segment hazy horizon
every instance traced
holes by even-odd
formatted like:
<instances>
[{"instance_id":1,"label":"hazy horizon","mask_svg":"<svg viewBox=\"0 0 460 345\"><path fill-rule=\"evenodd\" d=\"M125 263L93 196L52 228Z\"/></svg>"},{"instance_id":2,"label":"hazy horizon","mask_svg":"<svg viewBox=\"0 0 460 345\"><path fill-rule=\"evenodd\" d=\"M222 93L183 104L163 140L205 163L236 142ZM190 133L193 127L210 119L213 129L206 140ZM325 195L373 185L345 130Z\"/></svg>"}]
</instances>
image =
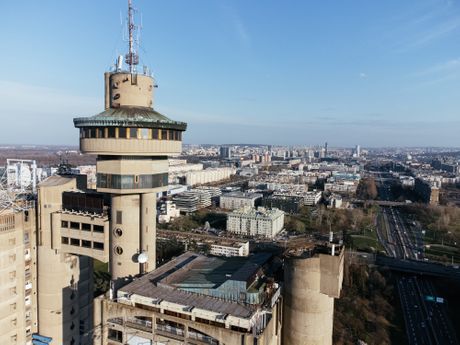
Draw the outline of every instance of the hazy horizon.
<instances>
[{"instance_id":1,"label":"hazy horizon","mask_svg":"<svg viewBox=\"0 0 460 345\"><path fill-rule=\"evenodd\" d=\"M346 3L334 1L314 2L295 0L287 4L276 1L213 1L191 2L180 1L156 2L137 0L133 3L142 12L143 22L140 53L141 63L151 67L160 86L155 95L155 109L173 119L188 122L185 143L211 142L270 142L274 145L317 145L326 141L332 146L349 147L359 144L363 147L454 147L459 145L458 134L460 127L460 98L458 92L460 77L460 5L458 1L426 0L405 3L395 0L380 2L355 1ZM103 73L108 70L118 54L126 52L119 15L126 12L126 0L56 2L49 0L34 2L24 0L0 4L4 19L0 24L0 36L9 53L0 54L0 63L5 67L0 80L0 117L10 130L2 132L2 141L18 144L27 141L39 144L78 145L78 132L73 126L72 118L96 115L103 110Z\"/></svg>"}]
</instances>

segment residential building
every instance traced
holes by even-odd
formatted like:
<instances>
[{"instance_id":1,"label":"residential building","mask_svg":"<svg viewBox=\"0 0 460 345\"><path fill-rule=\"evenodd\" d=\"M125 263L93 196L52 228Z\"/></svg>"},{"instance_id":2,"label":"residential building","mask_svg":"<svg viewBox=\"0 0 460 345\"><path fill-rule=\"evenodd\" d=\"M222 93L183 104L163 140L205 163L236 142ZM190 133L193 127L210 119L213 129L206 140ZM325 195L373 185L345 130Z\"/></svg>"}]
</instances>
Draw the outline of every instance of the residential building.
<instances>
[{"instance_id":1,"label":"residential building","mask_svg":"<svg viewBox=\"0 0 460 345\"><path fill-rule=\"evenodd\" d=\"M267 209L260 207L257 209L246 207L229 213L227 217L227 231L244 236L253 236L269 238L275 237L284 227L284 212L278 209Z\"/></svg>"},{"instance_id":2,"label":"residential building","mask_svg":"<svg viewBox=\"0 0 460 345\"><path fill-rule=\"evenodd\" d=\"M37 332L37 289L36 258L35 209L33 207L20 210L7 209L0 213L0 344L7 344L28 345L32 344L32 333Z\"/></svg>"},{"instance_id":3,"label":"residential building","mask_svg":"<svg viewBox=\"0 0 460 345\"><path fill-rule=\"evenodd\" d=\"M186 173L184 183L187 185L192 186L205 184L218 182L230 179L231 176L236 174L236 169L231 167L223 167L219 168L209 168L204 170L198 171L191 171Z\"/></svg>"},{"instance_id":4,"label":"residential building","mask_svg":"<svg viewBox=\"0 0 460 345\"><path fill-rule=\"evenodd\" d=\"M220 208L231 210L233 210L245 207L255 207L258 200L262 198L262 194L257 193L239 192L231 192L229 193L225 193L220 196Z\"/></svg>"}]
</instances>

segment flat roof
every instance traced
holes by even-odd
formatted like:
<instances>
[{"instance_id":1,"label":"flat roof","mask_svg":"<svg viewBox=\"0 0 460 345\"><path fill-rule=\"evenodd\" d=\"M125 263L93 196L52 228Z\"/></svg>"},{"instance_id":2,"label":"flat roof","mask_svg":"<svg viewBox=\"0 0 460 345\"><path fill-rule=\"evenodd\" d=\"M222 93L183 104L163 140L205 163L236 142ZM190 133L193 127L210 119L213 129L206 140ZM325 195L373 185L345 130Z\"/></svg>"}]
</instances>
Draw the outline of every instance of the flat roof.
<instances>
[{"instance_id":1,"label":"flat roof","mask_svg":"<svg viewBox=\"0 0 460 345\"><path fill-rule=\"evenodd\" d=\"M52 175L40 183L39 182L39 187L42 186L44 187L49 186L56 186L63 185L76 178L76 175L63 176L59 175Z\"/></svg>"},{"instance_id":2,"label":"flat roof","mask_svg":"<svg viewBox=\"0 0 460 345\"><path fill-rule=\"evenodd\" d=\"M211 296L206 294L206 290L217 288L229 280L247 282L273 254L267 253L260 253L249 258L235 257L224 258L220 257L208 257L197 253L187 252L177 258L123 287L120 291L154 299L158 299L186 306L199 308L222 314L229 314L237 317L248 318L255 312L258 306L245 304L239 302ZM196 289L201 293L190 292L184 289Z\"/></svg>"}]
</instances>

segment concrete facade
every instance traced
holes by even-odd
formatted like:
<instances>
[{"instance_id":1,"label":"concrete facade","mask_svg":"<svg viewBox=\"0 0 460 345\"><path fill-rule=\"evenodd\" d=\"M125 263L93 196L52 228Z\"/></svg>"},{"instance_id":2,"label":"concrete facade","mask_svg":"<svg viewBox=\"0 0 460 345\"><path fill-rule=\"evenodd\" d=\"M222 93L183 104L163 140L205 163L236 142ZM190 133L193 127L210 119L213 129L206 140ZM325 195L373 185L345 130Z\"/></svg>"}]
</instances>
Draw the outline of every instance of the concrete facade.
<instances>
[{"instance_id":1,"label":"concrete facade","mask_svg":"<svg viewBox=\"0 0 460 345\"><path fill-rule=\"evenodd\" d=\"M268 238L274 238L284 227L284 212L277 209L267 209L260 207L257 210L252 208L244 208L232 212L227 215L227 231L244 236L258 236Z\"/></svg>"},{"instance_id":2,"label":"concrete facade","mask_svg":"<svg viewBox=\"0 0 460 345\"><path fill-rule=\"evenodd\" d=\"M37 305L36 301L37 295L36 254L35 217L35 208L20 211L8 210L0 214L0 344L31 344L31 334L37 331Z\"/></svg>"},{"instance_id":3,"label":"concrete facade","mask_svg":"<svg viewBox=\"0 0 460 345\"><path fill-rule=\"evenodd\" d=\"M298 250L292 251L286 260L284 282L285 280L284 302L283 329L290 330L283 333L283 345L332 345L334 304L334 298L339 298L342 286L344 258L344 250L337 250L333 247L321 252Z\"/></svg>"},{"instance_id":4,"label":"concrete facade","mask_svg":"<svg viewBox=\"0 0 460 345\"><path fill-rule=\"evenodd\" d=\"M263 254L255 258L215 258L188 252L118 290L116 299L99 298L95 300L95 323L102 326L96 328L94 345L125 344L137 336L135 344L218 344L237 345L246 344L281 345L282 299L279 286L275 284L258 284L266 279L261 267L270 263L271 254ZM244 303L239 300L243 291L256 295L260 298L250 298ZM200 274L205 272L212 273L208 279ZM216 293L222 294L218 299Z\"/></svg>"}]
</instances>

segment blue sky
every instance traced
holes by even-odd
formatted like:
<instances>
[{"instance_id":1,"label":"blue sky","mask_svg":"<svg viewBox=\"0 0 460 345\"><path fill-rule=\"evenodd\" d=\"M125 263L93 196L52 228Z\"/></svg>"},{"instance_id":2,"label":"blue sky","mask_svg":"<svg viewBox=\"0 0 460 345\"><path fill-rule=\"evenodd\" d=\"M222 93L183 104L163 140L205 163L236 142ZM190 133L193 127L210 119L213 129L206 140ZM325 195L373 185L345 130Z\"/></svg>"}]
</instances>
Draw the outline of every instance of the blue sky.
<instances>
[{"instance_id":1,"label":"blue sky","mask_svg":"<svg viewBox=\"0 0 460 345\"><path fill-rule=\"evenodd\" d=\"M134 0L135 6L142 12L141 61L152 69L159 85L155 97L155 109L174 119L189 123L185 138L186 143L258 143L314 145L328 141L330 146L442 146L460 146L460 2L451 0L320 1L294 0L285 1L273 0ZM0 143L78 144L78 135L71 118L96 114L103 109L103 72L108 70L117 55L126 51L119 16L126 17L126 0L36 1L0 1L0 40L2 47L0 57L0 117L3 129Z\"/></svg>"}]
</instances>

